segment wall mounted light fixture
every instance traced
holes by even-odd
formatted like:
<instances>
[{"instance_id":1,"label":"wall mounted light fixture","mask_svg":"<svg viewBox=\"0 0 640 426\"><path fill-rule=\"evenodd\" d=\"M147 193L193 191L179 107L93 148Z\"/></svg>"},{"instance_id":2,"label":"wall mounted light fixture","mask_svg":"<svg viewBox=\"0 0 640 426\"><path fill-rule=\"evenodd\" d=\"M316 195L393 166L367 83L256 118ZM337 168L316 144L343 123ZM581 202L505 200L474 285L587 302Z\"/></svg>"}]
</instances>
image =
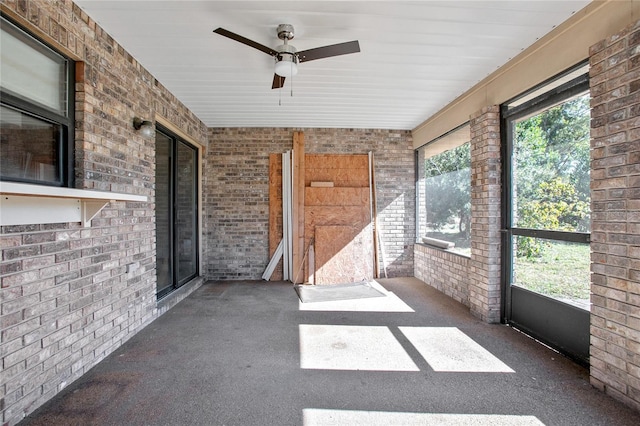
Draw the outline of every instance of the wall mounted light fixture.
<instances>
[{"instance_id":1,"label":"wall mounted light fixture","mask_svg":"<svg viewBox=\"0 0 640 426\"><path fill-rule=\"evenodd\" d=\"M140 132L141 135L147 138L152 138L155 134L155 128L152 122L147 120L144 120L138 117L134 117L133 122L133 127Z\"/></svg>"}]
</instances>

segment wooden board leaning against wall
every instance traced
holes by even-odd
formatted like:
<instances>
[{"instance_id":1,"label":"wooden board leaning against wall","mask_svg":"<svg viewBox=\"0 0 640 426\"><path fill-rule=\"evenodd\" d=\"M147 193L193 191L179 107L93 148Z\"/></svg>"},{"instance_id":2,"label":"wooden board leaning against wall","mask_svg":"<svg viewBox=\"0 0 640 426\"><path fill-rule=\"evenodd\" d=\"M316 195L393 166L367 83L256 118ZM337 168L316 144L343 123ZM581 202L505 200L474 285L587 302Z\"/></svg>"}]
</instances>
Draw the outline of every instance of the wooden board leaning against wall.
<instances>
[{"instance_id":1,"label":"wooden board leaning against wall","mask_svg":"<svg viewBox=\"0 0 640 426\"><path fill-rule=\"evenodd\" d=\"M302 230L298 236L303 242L299 248L298 259L302 264L294 262L294 282L322 285L355 282L374 279L374 239L371 212L369 158L368 154L304 154L303 169L304 182L299 181L300 199L304 203L300 206ZM280 154L270 155L269 252L272 256L282 236L282 162ZM282 280L282 266L278 266L270 279Z\"/></svg>"}]
</instances>

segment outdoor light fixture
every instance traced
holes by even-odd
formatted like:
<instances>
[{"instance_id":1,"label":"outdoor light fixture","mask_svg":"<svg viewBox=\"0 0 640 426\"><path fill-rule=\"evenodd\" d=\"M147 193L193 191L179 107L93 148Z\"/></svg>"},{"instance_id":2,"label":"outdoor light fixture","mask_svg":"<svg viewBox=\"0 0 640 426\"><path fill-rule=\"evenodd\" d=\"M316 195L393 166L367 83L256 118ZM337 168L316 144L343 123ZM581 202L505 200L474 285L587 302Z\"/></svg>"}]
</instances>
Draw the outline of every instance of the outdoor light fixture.
<instances>
[{"instance_id":1,"label":"outdoor light fixture","mask_svg":"<svg viewBox=\"0 0 640 426\"><path fill-rule=\"evenodd\" d=\"M283 52L278 55L278 59L275 65L275 73L282 77L290 77L295 76L298 72L297 62L297 58L294 53Z\"/></svg>"},{"instance_id":2,"label":"outdoor light fixture","mask_svg":"<svg viewBox=\"0 0 640 426\"><path fill-rule=\"evenodd\" d=\"M147 138L153 137L155 133L155 129L153 123L150 121L142 119L138 117L134 117L133 122L133 127L140 132L141 135Z\"/></svg>"}]
</instances>

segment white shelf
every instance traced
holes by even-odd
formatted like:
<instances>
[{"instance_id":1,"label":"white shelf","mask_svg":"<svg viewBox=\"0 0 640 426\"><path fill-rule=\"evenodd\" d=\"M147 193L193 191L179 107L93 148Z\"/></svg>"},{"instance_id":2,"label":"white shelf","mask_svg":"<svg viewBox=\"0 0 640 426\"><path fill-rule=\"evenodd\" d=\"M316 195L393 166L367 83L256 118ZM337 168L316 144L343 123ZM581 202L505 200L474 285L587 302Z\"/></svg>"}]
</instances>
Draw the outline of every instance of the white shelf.
<instances>
[{"instance_id":1,"label":"white shelf","mask_svg":"<svg viewBox=\"0 0 640 426\"><path fill-rule=\"evenodd\" d=\"M92 220L110 201L132 201L147 202L147 196L119 193L56 187L8 182L0 182L0 226L9 225L42 224L64 222L80 222L86 227L90 226Z\"/></svg>"}]
</instances>

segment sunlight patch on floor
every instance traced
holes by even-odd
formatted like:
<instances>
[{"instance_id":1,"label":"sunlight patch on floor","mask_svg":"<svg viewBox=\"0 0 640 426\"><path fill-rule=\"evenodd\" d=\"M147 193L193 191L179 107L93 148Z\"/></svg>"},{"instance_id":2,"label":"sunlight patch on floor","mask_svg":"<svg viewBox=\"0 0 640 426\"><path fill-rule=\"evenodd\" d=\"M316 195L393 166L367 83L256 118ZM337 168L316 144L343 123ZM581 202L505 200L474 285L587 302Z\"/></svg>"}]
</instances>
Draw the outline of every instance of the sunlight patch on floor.
<instances>
[{"instance_id":1,"label":"sunlight patch on floor","mask_svg":"<svg viewBox=\"0 0 640 426\"><path fill-rule=\"evenodd\" d=\"M299 302L299 311L319 311L352 312L415 312L413 309L392 292L387 291L382 285L375 281L370 282L372 287L378 290L386 296L384 297L377 297L347 300L306 303Z\"/></svg>"},{"instance_id":2,"label":"sunlight patch on floor","mask_svg":"<svg viewBox=\"0 0 640 426\"><path fill-rule=\"evenodd\" d=\"M542 422L534 416L518 415L474 414L417 413L401 412L363 411L322 409L308 408L303 410L303 425L308 426L341 426L345 425L356 426L360 425L365 426L411 425L466 426L510 426L514 425L525 426L545 426Z\"/></svg>"},{"instance_id":3,"label":"sunlight patch on floor","mask_svg":"<svg viewBox=\"0 0 640 426\"><path fill-rule=\"evenodd\" d=\"M419 371L419 369L394 336L388 327L374 326L315 325L310 324L299 324L300 348L300 360L301 368L306 369L388 371Z\"/></svg>"},{"instance_id":4,"label":"sunlight patch on floor","mask_svg":"<svg viewBox=\"0 0 640 426\"><path fill-rule=\"evenodd\" d=\"M490 372L515 373L512 369L456 327L398 327L401 331L418 351L425 360L435 371L442 372Z\"/></svg>"}]
</instances>

